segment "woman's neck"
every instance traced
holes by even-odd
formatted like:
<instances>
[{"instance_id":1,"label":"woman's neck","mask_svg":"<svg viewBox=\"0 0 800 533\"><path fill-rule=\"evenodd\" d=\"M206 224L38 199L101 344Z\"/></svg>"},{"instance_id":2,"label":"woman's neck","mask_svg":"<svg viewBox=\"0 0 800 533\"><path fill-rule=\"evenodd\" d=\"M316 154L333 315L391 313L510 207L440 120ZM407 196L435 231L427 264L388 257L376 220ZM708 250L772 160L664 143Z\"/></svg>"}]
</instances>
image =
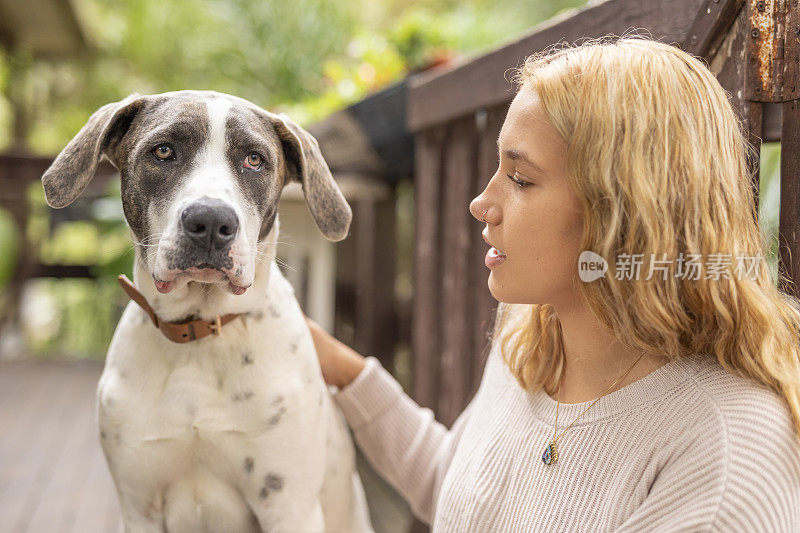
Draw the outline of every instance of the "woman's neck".
<instances>
[{"instance_id":1,"label":"woman's neck","mask_svg":"<svg viewBox=\"0 0 800 533\"><path fill-rule=\"evenodd\" d=\"M554 391L548 391L549 396L563 403L580 403L594 400L602 395L607 389L609 394L644 377L669 361L661 355L649 353L642 355L641 351L624 348L616 339L613 334L595 319L589 310L582 306L576 306L569 309L556 310L561 324L566 361L565 370L560 387ZM609 388L616 380L621 380L610 389ZM634 365L624 378L619 379Z\"/></svg>"}]
</instances>

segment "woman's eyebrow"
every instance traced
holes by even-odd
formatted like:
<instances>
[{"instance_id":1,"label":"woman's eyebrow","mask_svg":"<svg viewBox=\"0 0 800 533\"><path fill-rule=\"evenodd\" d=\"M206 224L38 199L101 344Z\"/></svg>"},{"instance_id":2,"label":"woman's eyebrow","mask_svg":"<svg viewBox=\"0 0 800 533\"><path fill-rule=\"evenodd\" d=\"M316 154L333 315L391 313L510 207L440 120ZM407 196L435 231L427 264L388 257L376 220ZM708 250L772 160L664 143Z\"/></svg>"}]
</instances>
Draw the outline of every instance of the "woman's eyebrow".
<instances>
[{"instance_id":1,"label":"woman's eyebrow","mask_svg":"<svg viewBox=\"0 0 800 533\"><path fill-rule=\"evenodd\" d=\"M544 169L529 158L525 152L520 150L514 149L507 149L502 152L508 158L515 161L520 160L526 163L532 167L536 171L544 173ZM499 144L498 149L499 151Z\"/></svg>"}]
</instances>

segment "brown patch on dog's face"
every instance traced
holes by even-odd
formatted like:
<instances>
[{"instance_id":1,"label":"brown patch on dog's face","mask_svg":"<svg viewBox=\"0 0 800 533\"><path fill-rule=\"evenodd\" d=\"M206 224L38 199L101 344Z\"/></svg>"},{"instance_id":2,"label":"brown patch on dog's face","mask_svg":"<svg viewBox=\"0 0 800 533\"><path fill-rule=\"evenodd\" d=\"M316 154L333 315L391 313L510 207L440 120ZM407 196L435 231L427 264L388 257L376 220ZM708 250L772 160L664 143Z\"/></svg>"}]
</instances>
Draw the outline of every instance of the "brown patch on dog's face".
<instances>
[{"instance_id":1,"label":"brown patch on dog's face","mask_svg":"<svg viewBox=\"0 0 800 533\"><path fill-rule=\"evenodd\" d=\"M128 131L114 151L114 158L120 171L122 203L126 218L137 239L149 241L153 230L148 218L165 213L169 206L175 199L175 194L189 172L197 154L207 139L210 128L206 106L203 100L193 95L168 96L152 96L131 123ZM176 158L171 161L161 161L153 154L153 150L162 143L172 145ZM141 251L146 253L148 246Z\"/></svg>"},{"instance_id":2,"label":"brown patch on dog's face","mask_svg":"<svg viewBox=\"0 0 800 533\"><path fill-rule=\"evenodd\" d=\"M258 237L259 241L263 240L273 227L282 189L285 183L285 156L280 142L273 128L265 123L253 110L235 102L228 116L226 124L227 157L243 191L247 201L258 214L261 221ZM262 158L262 168L257 172L242 167L242 163L252 151L258 153Z\"/></svg>"}]
</instances>

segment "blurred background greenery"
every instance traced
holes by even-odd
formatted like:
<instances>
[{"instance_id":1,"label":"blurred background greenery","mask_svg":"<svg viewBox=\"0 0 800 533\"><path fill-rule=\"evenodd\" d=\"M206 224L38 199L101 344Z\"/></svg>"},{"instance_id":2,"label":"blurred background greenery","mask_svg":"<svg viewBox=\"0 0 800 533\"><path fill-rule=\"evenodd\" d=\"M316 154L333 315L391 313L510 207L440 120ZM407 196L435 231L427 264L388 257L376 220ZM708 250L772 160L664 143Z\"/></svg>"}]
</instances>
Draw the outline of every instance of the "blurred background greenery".
<instances>
[{"instance_id":1,"label":"blurred background greenery","mask_svg":"<svg viewBox=\"0 0 800 533\"><path fill-rule=\"evenodd\" d=\"M0 51L0 85L7 97L22 104L26 138L32 152L49 155L58 151L86 121L87 114L106 102L118 100L135 91L143 94L190 88L216 90L241 96L265 107L288 113L301 124L316 120L440 58L464 54L476 54L519 36L537 23L565 9L582 5L584 1L560 0L533 2L522 0L426 0L414 2L395 0L292 0L174 0L168 3L155 0L72 0L78 19L93 51L88 55L51 61L37 60L26 49ZM0 150L12 144L9 101L0 103Z\"/></svg>"},{"instance_id":2,"label":"blurred background greenery","mask_svg":"<svg viewBox=\"0 0 800 533\"><path fill-rule=\"evenodd\" d=\"M72 0L73 7L89 51L60 58L40 58L22 43L11 48L0 45L0 152L54 156L81 127L92 112L105 103L121 99L133 92L144 94L183 89L210 89L238 95L266 108L286 113L305 126L419 70L456 58L477 55L531 31L536 24L586 2L575 0L426 0L411 2L396 0L292 0L174 0L166 3L159 0ZM133 248L119 208L118 183L110 183L107 197L92 203L89 220L63 221L52 229L40 185L33 182L26 193L34 205L26 232L42 261L63 264L90 264L97 279L37 279L21 305L22 323L28 325L18 335L16 343L37 356L103 357L123 302L114 276L131 270ZM774 277L777 224L779 147L765 144L762 162L762 219L766 239L773 243L770 261ZM0 209L0 307L19 253L20 241L10 216ZM9 346L10 329L0 329L0 348Z\"/></svg>"}]
</instances>

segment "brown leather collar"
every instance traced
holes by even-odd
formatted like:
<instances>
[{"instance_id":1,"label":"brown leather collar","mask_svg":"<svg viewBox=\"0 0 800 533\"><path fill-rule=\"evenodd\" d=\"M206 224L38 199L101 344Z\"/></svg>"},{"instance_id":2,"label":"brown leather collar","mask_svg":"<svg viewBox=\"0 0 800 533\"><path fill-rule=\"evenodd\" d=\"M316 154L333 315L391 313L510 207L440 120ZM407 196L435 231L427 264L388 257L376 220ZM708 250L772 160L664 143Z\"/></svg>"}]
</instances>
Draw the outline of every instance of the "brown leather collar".
<instances>
[{"instance_id":1,"label":"brown leather collar","mask_svg":"<svg viewBox=\"0 0 800 533\"><path fill-rule=\"evenodd\" d=\"M173 322L167 322L159 319L152 308L144 297L126 275L122 274L117 277L120 284L129 297L148 313L153 323L163 334L169 340L178 343L184 343L205 337L212 334L219 336L221 332L221 327L241 315L238 314L217 315L215 319L210 321L204 320L188 320Z\"/></svg>"}]
</instances>

